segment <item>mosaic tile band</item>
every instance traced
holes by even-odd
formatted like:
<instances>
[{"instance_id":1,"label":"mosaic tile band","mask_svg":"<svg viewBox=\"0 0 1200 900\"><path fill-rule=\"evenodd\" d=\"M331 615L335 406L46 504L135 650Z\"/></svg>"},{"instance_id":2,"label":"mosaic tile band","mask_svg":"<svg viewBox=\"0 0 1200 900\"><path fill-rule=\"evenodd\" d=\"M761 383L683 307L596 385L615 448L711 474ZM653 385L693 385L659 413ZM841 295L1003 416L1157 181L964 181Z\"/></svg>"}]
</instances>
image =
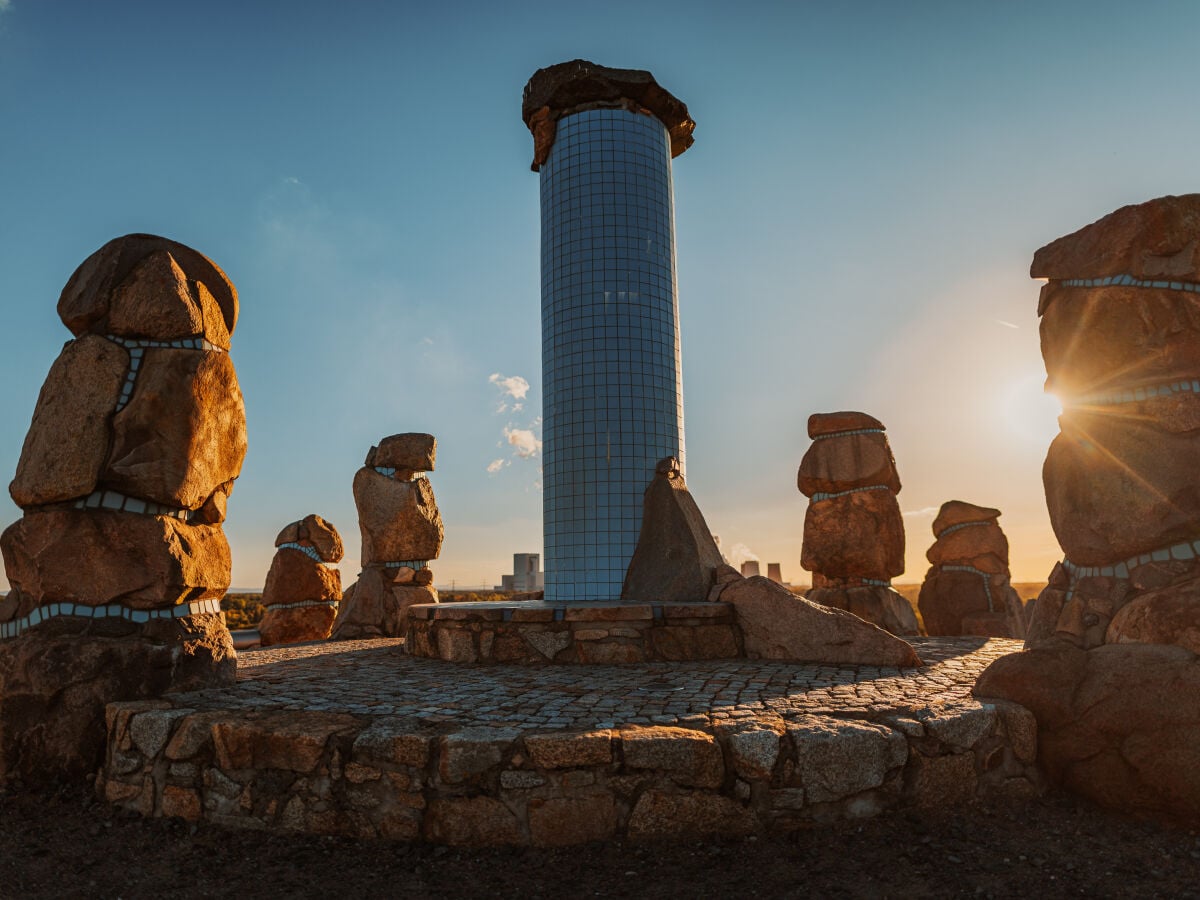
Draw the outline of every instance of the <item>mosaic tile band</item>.
<instances>
[{"instance_id":1,"label":"mosaic tile band","mask_svg":"<svg viewBox=\"0 0 1200 900\"><path fill-rule=\"evenodd\" d=\"M267 607L268 610L286 610L315 607L330 607L336 609L339 605L339 601L335 600L307 600L290 603L282 604L273 604Z\"/></svg>"},{"instance_id":2,"label":"mosaic tile band","mask_svg":"<svg viewBox=\"0 0 1200 900\"><path fill-rule=\"evenodd\" d=\"M1068 600L1074 594L1077 583L1082 578L1099 576L1116 578L1124 580L1130 578L1130 571L1139 566L1154 562L1187 561L1200 558L1200 539L1189 542L1183 542L1132 556L1118 563L1104 566L1079 566L1064 557L1062 564L1068 575L1069 585L1066 595Z\"/></svg>"},{"instance_id":3,"label":"mosaic tile band","mask_svg":"<svg viewBox=\"0 0 1200 900\"><path fill-rule=\"evenodd\" d=\"M814 493L810 499L813 502L820 502L829 500L856 493L881 490L890 492L891 488L887 485L871 485L834 493L818 492Z\"/></svg>"},{"instance_id":4,"label":"mosaic tile band","mask_svg":"<svg viewBox=\"0 0 1200 900\"><path fill-rule=\"evenodd\" d=\"M861 429L857 429L834 432L818 435L811 440L817 441L860 434L880 434L885 433L885 429L881 428L865 428Z\"/></svg>"},{"instance_id":5,"label":"mosaic tile band","mask_svg":"<svg viewBox=\"0 0 1200 900\"><path fill-rule=\"evenodd\" d=\"M286 542L278 545L277 549L291 549L299 551L314 561L322 565L329 565L321 558L316 549L310 546L306 546L296 542Z\"/></svg>"},{"instance_id":6,"label":"mosaic tile band","mask_svg":"<svg viewBox=\"0 0 1200 900\"><path fill-rule=\"evenodd\" d=\"M1200 292L1200 284L1188 282L1138 279L1126 274L1094 279L1066 279L1059 282L1063 286L1076 287L1130 286L1144 288L1179 290L1190 292Z\"/></svg>"},{"instance_id":7,"label":"mosaic tile band","mask_svg":"<svg viewBox=\"0 0 1200 900\"><path fill-rule=\"evenodd\" d=\"M188 338L169 341L161 341L146 339L131 339L109 334L103 336L108 340L121 346L129 351L130 361L122 391L114 411L119 412L127 405L131 397L145 349L152 348L189 349L222 352L226 351L209 341L202 335L196 335Z\"/></svg>"},{"instance_id":8,"label":"mosaic tile band","mask_svg":"<svg viewBox=\"0 0 1200 900\"><path fill-rule=\"evenodd\" d=\"M76 501L73 505L75 509L100 509L112 511L121 511L154 516L163 516L189 522L191 511L185 508L170 507L128 495L112 490L97 490L86 497Z\"/></svg>"},{"instance_id":9,"label":"mosaic tile band","mask_svg":"<svg viewBox=\"0 0 1200 900\"><path fill-rule=\"evenodd\" d=\"M1074 398L1064 398L1063 403L1068 406L1111 405L1140 402L1158 397L1169 397L1174 394L1187 393L1200 394L1200 379L1190 381L1178 381L1145 386L1106 393L1096 393Z\"/></svg>"},{"instance_id":10,"label":"mosaic tile band","mask_svg":"<svg viewBox=\"0 0 1200 900\"><path fill-rule=\"evenodd\" d=\"M181 604L166 609L134 610L118 604L94 607L66 602L50 604L37 608L23 618L0 624L0 639L14 638L36 625L57 617L69 617L91 619L118 618L138 624L142 624L157 619L177 619L199 614L220 614L220 599L209 599Z\"/></svg>"},{"instance_id":11,"label":"mosaic tile band","mask_svg":"<svg viewBox=\"0 0 1200 900\"><path fill-rule=\"evenodd\" d=\"M935 534L935 539L939 540L945 536L965 528L986 526L994 523L994 520L978 520L974 521L965 522L950 526Z\"/></svg>"}]
</instances>

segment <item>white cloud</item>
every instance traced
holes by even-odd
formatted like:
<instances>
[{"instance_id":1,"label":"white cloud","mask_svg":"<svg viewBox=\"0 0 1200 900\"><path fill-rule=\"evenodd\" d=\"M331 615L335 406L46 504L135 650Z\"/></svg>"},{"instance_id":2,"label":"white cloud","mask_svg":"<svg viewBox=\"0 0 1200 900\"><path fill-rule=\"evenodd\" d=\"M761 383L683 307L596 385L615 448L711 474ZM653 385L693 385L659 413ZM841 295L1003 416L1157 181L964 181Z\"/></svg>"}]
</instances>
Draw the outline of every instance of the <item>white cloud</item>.
<instances>
[{"instance_id":1,"label":"white cloud","mask_svg":"<svg viewBox=\"0 0 1200 900\"><path fill-rule=\"evenodd\" d=\"M529 382L521 376L505 376L498 373L494 373L489 376L489 382L500 388L504 396L510 397L517 401L524 400L530 387Z\"/></svg>"},{"instance_id":2,"label":"white cloud","mask_svg":"<svg viewBox=\"0 0 1200 900\"><path fill-rule=\"evenodd\" d=\"M1003 326L1013 329L1019 329L1019 326L1010 322L1004 320L998 319L994 319L995 322Z\"/></svg>"},{"instance_id":3,"label":"white cloud","mask_svg":"<svg viewBox=\"0 0 1200 900\"><path fill-rule=\"evenodd\" d=\"M542 441L536 437L531 429L512 429L505 427L502 432L508 443L515 448L515 454L522 458L530 458L536 456L542 446Z\"/></svg>"},{"instance_id":4,"label":"white cloud","mask_svg":"<svg viewBox=\"0 0 1200 900\"><path fill-rule=\"evenodd\" d=\"M283 178L283 182L288 185L292 185L297 186L301 184L300 180L298 178L291 176L287 176ZM0 12L6 7L2 6L11 0L0 0Z\"/></svg>"},{"instance_id":5,"label":"white cloud","mask_svg":"<svg viewBox=\"0 0 1200 900\"><path fill-rule=\"evenodd\" d=\"M433 339L427 336L421 338L421 344L428 346L432 346L434 343Z\"/></svg>"},{"instance_id":6,"label":"white cloud","mask_svg":"<svg viewBox=\"0 0 1200 900\"><path fill-rule=\"evenodd\" d=\"M494 474L511 463L507 459L497 458L487 465L487 472L490 474Z\"/></svg>"},{"instance_id":7,"label":"white cloud","mask_svg":"<svg viewBox=\"0 0 1200 900\"><path fill-rule=\"evenodd\" d=\"M902 512L902 516L907 517L917 517L932 516L938 513L939 509L938 507L924 507L924 508Z\"/></svg>"}]
</instances>

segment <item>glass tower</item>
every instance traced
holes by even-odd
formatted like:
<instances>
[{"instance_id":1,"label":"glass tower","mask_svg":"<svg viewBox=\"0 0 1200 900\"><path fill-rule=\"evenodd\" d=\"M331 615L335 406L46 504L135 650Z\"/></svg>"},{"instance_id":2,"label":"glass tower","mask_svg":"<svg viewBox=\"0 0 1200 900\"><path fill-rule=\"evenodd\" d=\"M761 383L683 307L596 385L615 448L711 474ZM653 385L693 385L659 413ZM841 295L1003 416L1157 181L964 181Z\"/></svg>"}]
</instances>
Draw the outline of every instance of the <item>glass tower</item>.
<instances>
[{"instance_id":1,"label":"glass tower","mask_svg":"<svg viewBox=\"0 0 1200 900\"><path fill-rule=\"evenodd\" d=\"M660 95L683 107L643 72L605 69L579 61L539 71L526 90L526 106L538 77L564 68L573 103L544 126L535 166L540 172L543 383L545 598L548 602L617 600L640 532L643 492L654 476L656 462L669 455L685 461L679 322L675 267L671 160L680 141L669 126L673 117L643 106L645 95L630 97L647 83L622 84L621 77L644 76ZM606 96L589 100L588 87L606 86Z\"/></svg>"}]
</instances>

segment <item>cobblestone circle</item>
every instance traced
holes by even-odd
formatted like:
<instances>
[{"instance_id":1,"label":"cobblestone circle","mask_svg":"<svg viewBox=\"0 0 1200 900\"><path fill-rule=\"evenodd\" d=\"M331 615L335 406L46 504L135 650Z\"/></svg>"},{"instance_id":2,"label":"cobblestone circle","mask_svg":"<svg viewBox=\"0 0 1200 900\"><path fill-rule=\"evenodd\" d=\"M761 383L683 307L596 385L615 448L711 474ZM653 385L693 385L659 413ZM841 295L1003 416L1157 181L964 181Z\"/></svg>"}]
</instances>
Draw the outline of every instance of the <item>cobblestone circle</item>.
<instances>
[{"instance_id":1,"label":"cobblestone circle","mask_svg":"<svg viewBox=\"0 0 1200 900\"><path fill-rule=\"evenodd\" d=\"M928 665L918 669L825 666L742 660L594 666L474 666L410 657L403 652L401 639L325 642L240 652L237 687L171 696L175 708L236 710L257 709L306 710L410 718L432 727L504 726L534 729L612 728L627 725L675 725L703 729L759 718L787 720L815 713L861 717L965 701L978 675L994 658L1021 650L1020 641L990 638L913 638L911 642Z\"/></svg>"}]
</instances>

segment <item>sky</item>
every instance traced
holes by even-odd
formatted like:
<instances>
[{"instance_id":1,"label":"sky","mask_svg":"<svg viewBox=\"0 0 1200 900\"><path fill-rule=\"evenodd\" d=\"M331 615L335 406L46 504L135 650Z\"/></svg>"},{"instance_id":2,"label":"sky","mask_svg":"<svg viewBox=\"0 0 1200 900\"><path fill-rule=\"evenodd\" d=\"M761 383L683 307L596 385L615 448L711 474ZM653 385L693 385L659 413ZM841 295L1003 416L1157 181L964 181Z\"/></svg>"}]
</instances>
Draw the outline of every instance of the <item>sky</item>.
<instances>
[{"instance_id":1,"label":"sky","mask_svg":"<svg viewBox=\"0 0 1200 900\"><path fill-rule=\"evenodd\" d=\"M1196 190L1200 125L1190 97L1200 78L1200 4L1181 2L631 3L360 2L0 0L0 421L0 475L11 479L44 374L70 335L54 311L59 293L78 263L111 238L137 230L165 235L211 256L238 286L242 312L231 350L246 402L249 451L227 511L235 587L261 588L279 528L314 511L336 524L346 541L345 583L358 574L359 539L350 481L372 443L397 431L430 431L440 442L432 482L447 530L435 580L441 585L496 585L517 552L541 552L538 177L529 170L533 143L520 118L521 88L537 68L580 56L611 67L645 68L690 107L697 143L673 163L689 488L729 556L781 563L785 580L808 582L798 563L806 503L795 482L811 412L862 409L885 422L901 477L908 552L904 583L922 580L935 509L950 498L1001 508L1017 582L1044 579L1060 553L1045 511L1040 464L1056 428L1054 400L1044 397L1031 258L1037 248L1126 204ZM0 525L21 515L4 496Z\"/></svg>"}]
</instances>

